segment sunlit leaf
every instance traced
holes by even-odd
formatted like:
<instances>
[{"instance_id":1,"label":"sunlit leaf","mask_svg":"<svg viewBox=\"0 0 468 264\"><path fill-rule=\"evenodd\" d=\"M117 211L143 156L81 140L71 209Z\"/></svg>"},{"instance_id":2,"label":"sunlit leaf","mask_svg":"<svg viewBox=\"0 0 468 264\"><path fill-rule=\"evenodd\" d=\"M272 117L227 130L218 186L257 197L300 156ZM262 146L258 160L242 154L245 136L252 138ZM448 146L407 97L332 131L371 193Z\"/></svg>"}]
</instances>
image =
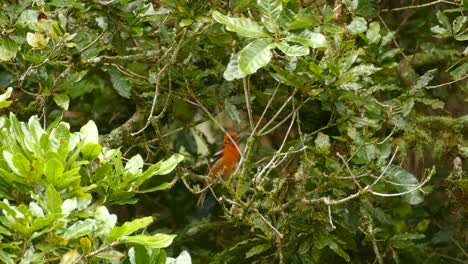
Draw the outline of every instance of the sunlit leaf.
<instances>
[{"instance_id":1,"label":"sunlit leaf","mask_svg":"<svg viewBox=\"0 0 468 264\"><path fill-rule=\"evenodd\" d=\"M259 39L254 41L250 43L240 51L238 61L240 72L247 75L255 73L259 69L263 67L269 63L272 57L272 51L271 53L272 45L272 39Z\"/></svg>"},{"instance_id":2,"label":"sunlit leaf","mask_svg":"<svg viewBox=\"0 0 468 264\"><path fill-rule=\"evenodd\" d=\"M367 22L364 18L360 17L354 17L353 20L347 27L351 34L356 34L365 32L367 29Z\"/></svg>"},{"instance_id":3,"label":"sunlit leaf","mask_svg":"<svg viewBox=\"0 0 468 264\"><path fill-rule=\"evenodd\" d=\"M284 42L278 42L280 43L276 43L276 47L282 51L285 54L289 56L304 56L309 54L309 48L304 46L294 45L289 45L288 43Z\"/></svg>"},{"instance_id":4,"label":"sunlit leaf","mask_svg":"<svg viewBox=\"0 0 468 264\"><path fill-rule=\"evenodd\" d=\"M120 239L124 243L136 244L153 248L163 248L167 247L172 244L173 239L177 236L176 235L156 234L156 235L149 236L151 235L145 235L125 236Z\"/></svg>"},{"instance_id":5,"label":"sunlit leaf","mask_svg":"<svg viewBox=\"0 0 468 264\"><path fill-rule=\"evenodd\" d=\"M113 241L120 238L120 237L129 235L133 233L138 230L146 227L153 222L153 218L151 217L143 217L145 218L136 219L130 222L125 222L122 226L118 227L115 227L110 231L109 238L110 241Z\"/></svg>"},{"instance_id":6,"label":"sunlit leaf","mask_svg":"<svg viewBox=\"0 0 468 264\"><path fill-rule=\"evenodd\" d=\"M242 36L247 37L269 37L269 35L263 31L263 27L258 24L254 21L248 18L237 18L226 16L217 11L213 11L213 18L218 22L226 26L226 29L230 31L235 32Z\"/></svg>"}]
</instances>

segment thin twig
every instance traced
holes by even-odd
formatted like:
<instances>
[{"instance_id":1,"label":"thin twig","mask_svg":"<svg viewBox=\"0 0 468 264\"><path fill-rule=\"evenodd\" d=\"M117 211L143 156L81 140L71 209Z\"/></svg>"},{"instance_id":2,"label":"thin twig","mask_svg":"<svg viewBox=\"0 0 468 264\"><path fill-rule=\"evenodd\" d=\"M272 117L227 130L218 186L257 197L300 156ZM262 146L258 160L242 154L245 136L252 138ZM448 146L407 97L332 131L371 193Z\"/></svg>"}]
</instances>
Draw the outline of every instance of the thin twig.
<instances>
[{"instance_id":1,"label":"thin twig","mask_svg":"<svg viewBox=\"0 0 468 264\"><path fill-rule=\"evenodd\" d=\"M454 5L458 5L458 3L451 2L451 1L442 0L439 0L419 5L408 6L391 9L383 9L380 11L385 12L392 12L404 10L411 9L415 9L419 8L428 7L434 5L440 4L441 3L445 3Z\"/></svg>"},{"instance_id":2,"label":"thin twig","mask_svg":"<svg viewBox=\"0 0 468 264\"><path fill-rule=\"evenodd\" d=\"M459 79L455 80L445 83L437 85L429 86L424 87L427 89L432 89L441 87L455 83L465 79L468 78L468 74L463 77Z\"/></svg>"},{"instance_id":3,"label":"thin twig","mask_svg":"<svg viewBox=\"0 0 468 264\"><path fill-rule=\"evenodd\" d=\"M171 62L166 64L165 65L162 69L158 72L155 85L155 94L153 98L153 102L152 103L150 112L146 122L143 128L142 127L139 131L132 133L131 132L131 136L135 136L139 134L145 130L150 124L152 120L154 114L154 110L156 105L159 92L159 90L161 82L161 77L162 73L166 71L167 68L171 65L175 63L175 60L179 51L181 47L184 42L186 31L187 30L184 30L177 46L174 50L171 58Z\"/></svg>"},{"instance_id":4,"label":"thin twig","mask_svg":"<svg viewBox=\"0 0 468 264\"><path fill-rule=\"evenodd\" d=\"M254 129L252 113L251 104L250 106L250 101L249 84L248 84L249 82L247 78L243 78L243 84L245 101L248 115L249 123L252 130Z\"/></svg>"}]
</instances>

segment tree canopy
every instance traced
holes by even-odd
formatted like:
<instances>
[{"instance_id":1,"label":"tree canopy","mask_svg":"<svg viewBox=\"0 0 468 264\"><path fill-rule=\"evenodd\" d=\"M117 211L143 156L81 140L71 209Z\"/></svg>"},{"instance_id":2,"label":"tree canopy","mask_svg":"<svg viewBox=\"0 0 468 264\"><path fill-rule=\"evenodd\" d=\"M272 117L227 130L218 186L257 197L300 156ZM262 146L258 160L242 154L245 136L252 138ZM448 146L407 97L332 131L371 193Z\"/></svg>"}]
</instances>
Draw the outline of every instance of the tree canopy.
<instances>
[{"instance_id":1,"label":"tree canopy","mask_svg":"<svg viewBox=\"0 0 468 264\"><path fill-rule=\"evenodd\" d=\"M233 0L229 1L123 0L8 0L0 2L0 107L0 261L4 263L380 263L463 263L467 261L465 211L467 184L466 99L468 72L468 0L431 1L321 0ZM229 179L208 181L209 160L222 145L222 137L231 130L241 134L240 160ZM196 202L203 191L208 197L203 207L197 209Z\"/></svg>"}]
</instances>

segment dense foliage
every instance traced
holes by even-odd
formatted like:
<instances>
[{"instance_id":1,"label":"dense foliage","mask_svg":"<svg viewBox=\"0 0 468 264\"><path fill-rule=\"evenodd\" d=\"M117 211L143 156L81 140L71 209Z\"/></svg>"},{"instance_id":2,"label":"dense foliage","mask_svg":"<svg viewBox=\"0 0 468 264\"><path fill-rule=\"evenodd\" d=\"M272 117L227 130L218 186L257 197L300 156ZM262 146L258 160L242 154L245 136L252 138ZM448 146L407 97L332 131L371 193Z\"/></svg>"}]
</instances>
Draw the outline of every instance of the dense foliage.
<instances>
[{"instance_id":1,"label":"dense foliage","mask_svg":"<svg viewBox=\"0 0 468 264\"><path fill-rule=\"evenodd\" d=\"M0 2L0 86L0 189L2 214L0 218L0 261L7 263L22 262L100 263L105 260L135 263L372 263L449 263L466 261L466 224L463 220L467 187L466 172L468 149L465 137L468 119L464 105L468 73L468 29L468 1L412 1L411 7L404 1L351 0L319 1L279 0L185 1L45 0L13 0ZM205 189L207 161L220 146L219 139L230 129L244 135L240 162L229 180L213 182ZM210 195L203 208L194 206L202 188ZM166 258L165 246L169 255L181 255L176 259Z\"/></svg>"}]
</instances>

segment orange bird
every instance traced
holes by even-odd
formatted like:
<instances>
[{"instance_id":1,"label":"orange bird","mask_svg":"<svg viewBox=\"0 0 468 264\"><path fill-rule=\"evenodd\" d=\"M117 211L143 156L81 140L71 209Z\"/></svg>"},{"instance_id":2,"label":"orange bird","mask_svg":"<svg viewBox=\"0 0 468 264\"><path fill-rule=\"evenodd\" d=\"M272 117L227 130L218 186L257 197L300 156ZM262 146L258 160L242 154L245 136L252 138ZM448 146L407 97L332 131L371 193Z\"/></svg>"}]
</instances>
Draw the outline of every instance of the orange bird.
<instances>
[{"instance_id":1,"label":"orange bird","mask_svg":"<svg viewBox=\"0 0 468 264\"><path fill-rule=\"evenodd\" d=\"M223 142L223 146L222 155L214 164L210 169L207 176L210 181L217 179L219 177L225 179L229 176L239 159L240 155L238 149L240 140L236 140L237 134L236 132L230 132L224 136ZM197 203L197 207L202 207L207 192L202 192ZM234 142L228 137L230 136L234 141Z\"/></svg>"},{"instance_id":2,"label":"orange bird","mask_svg":"<svg viewBox=\"0 0 468 264\"><path fill-rule=\"evenodd\" d=\"M218 177L222 177L224 179L231 173L234 167L238 161L240 154L238 150L239 146L239 140L236 140L237 134L236 132L230 132L224 136L223 143L222 157L216 161L214 165L211 167L209 172L207 176L212 180ZM228 137L230 136L234 141L234 142Z\"/></svg>"}]
</instances>

